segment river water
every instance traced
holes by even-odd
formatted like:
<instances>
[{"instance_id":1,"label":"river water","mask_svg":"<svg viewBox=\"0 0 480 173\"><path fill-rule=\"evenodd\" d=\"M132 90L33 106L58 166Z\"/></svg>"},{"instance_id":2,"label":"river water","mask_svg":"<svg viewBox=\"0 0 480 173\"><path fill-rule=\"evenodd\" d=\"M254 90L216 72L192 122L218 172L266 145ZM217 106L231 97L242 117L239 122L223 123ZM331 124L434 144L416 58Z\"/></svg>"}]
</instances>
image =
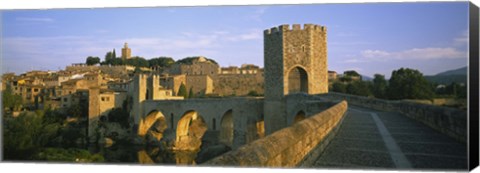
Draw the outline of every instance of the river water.
<instances>
[{"instance_id":1,"label":"river water","mask_svg":"<svg viewBox=\"0 0 480 173\"><path fill-rule=\"evenodd\" d=\"M88 149L91 153L101 154L105 158L105 163L110 164L146 164L169 165L196 165L195 159L198 152L186 151L174 151L163 149L159 147L147 147L137 146L125 144L119 144L109 147L90 146Z\"/></svg>"}]
</instances>

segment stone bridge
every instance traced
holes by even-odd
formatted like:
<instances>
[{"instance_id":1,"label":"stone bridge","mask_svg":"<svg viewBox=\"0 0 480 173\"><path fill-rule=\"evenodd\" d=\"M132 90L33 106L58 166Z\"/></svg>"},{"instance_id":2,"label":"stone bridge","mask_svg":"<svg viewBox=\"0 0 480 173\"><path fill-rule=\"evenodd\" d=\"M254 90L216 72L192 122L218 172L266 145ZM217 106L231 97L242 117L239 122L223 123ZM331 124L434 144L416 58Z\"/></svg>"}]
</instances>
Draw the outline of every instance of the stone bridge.
<instances>
[{"instance_id":1,"label":"stone bridge","mask_svg":"<svg viewBox=\"0 0 480 173\"><path fill-rule=\"evenodd\" d=\"M467 112L450 108L425 105L400 101L391 101L334 93L330 93L311 97L307 100L330 100L338 103L325 111L315 114L308 118L256 141L208 161L205 165L213 165L259 167L307 167L326 168L330 167L339 168L424 169L467 170L466 132L464 124ZM451 131L456 128L456 132Z\"/></svg>"},{"instance_id":2,"label":"stone bridge","mask_svg":"<svg viewBox=\"0 0 480 173\"><path fill-rule=\"evenodd\" d=\"M133 110L136 128L136 135L149 139L154 138L158 141L162 140L173 142L173 149L178 150L198 150L202 144L216 144L220 143L234 149L263 137L265 136L264 123L264 97L233 97L231 98L210 98L178 100L165 100L145 99L134 106ZM292 124L312 115L328 108L332 103L319 100L311 100L312 96L300 93L289 95L285 97L285 106L286 124ZM137 77L136 82L140 83L141 77ZM148 79L145 75L143 81Z\"/></svg>"}]
</instances>

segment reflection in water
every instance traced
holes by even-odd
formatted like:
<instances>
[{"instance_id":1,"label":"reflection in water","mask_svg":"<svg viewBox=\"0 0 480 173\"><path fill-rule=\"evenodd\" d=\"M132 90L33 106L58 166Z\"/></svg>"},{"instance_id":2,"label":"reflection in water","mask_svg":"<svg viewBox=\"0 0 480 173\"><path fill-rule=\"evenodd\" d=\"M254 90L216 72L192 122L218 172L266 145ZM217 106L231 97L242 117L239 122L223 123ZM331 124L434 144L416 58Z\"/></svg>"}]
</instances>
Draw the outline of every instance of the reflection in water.
<instances>
[{"instance_id":1,"label":"reflection in water","mask_svg":"<svg viewBox=\"0 0 480 173\"><path fill-rule=\"evenodd\" d=\"M142 151L138 151L138 159L139 163L144 164L154 164L153 160L150 157L145 150L140 150Z\"/></svg>"},{"instance_id":2,"label":"reflection in water","mask_svg":"<svg viewBox=\"0 0 480 173\"><path fill-rule=\"evenodd\" d=\"M151 147L137 146L125 145L118 144L108 148L96 146L89 147L90 152L94 153L98 153L102 155L105 159L105 163L130 163L151 164L174 165L194 165L196 164L195 160L197 156L198 151L175 151L159 148L161 147Z\"/></svg>"}]
</instances>

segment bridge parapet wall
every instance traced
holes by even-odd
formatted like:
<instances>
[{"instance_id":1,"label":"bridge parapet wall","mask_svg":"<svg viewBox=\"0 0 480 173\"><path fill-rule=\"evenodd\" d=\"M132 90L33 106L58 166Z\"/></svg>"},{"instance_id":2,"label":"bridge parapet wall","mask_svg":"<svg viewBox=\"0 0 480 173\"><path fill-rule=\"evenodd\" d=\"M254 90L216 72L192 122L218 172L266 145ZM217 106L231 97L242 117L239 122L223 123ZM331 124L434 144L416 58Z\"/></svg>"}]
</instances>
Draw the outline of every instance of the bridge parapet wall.
<instances>
[{"instance_id":1,"label":"bridge parapet wall","mask_svg":"<svg viewBox=\"0 0 480 173\"><path fill-rule=\"evenodd\" d=\"M330 92L331 93L320 95L335 100L347 100L349 104L361 106L378 110L398 112L406 116L422 123L432 128L461 142L467 142L467 115L466 111L452 108L428 105L424 104L414 103L406 101L393 101L359 96Z\"/></svg>"},{"instance_id":2,"label":"bridge parapet wall","mask_svg":"<svg viewBox=\"0 0 480 173\"><path fill-rule=\"evenodd\" d=\"M324 111L314 115L289 127L280 130L270 135L222 155L215 158L205 163L205 165L220 165L237 166L260 167L294 167L301 164L305 158L309 157L310 152L320 144L327 138L334 128L338 126L344 116L347 109L347 102L343 101Z\"/></svg>"}]
</instances>

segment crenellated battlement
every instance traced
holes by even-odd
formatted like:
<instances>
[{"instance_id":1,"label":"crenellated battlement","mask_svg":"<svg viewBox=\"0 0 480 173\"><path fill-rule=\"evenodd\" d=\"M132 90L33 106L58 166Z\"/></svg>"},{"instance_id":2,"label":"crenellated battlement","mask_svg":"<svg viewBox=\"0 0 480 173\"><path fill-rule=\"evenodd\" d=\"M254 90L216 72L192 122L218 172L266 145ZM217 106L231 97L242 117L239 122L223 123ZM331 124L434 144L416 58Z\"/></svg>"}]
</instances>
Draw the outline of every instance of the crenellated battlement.
<instances>
[{"instance_id":1,"label":"crenellated battlement","mask_svg":"<svg viewBox=\"0 0 480 173\"><path fill-rule=\"evenodd\" d=\"M310 31L308 30L316 31L325 32L327 28L324 26L312 24L304 24L302 29L301 24L293 24L291 28L290 25L286 24L275 27L273 27L269 29L264 30L264 35L269 35L275 33L279 33L293 31Z\"/></svg>"}]
</instances>

